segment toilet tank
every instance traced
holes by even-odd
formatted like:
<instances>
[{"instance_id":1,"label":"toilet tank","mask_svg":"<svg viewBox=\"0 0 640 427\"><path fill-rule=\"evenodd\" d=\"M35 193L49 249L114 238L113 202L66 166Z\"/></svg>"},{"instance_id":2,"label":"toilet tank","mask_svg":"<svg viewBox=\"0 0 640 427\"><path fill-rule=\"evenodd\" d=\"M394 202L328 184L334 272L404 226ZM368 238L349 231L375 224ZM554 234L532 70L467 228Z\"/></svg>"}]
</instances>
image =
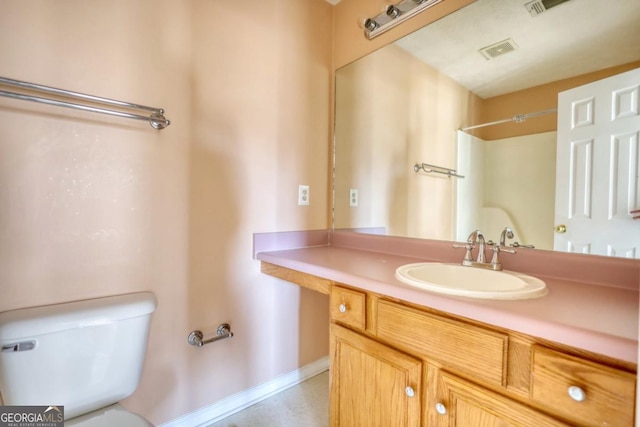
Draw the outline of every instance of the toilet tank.
<instances>
[{"instance_id":1,"label":"toilet tank","mask_svg":"<svg viewBox=\"0 0 640 427\"><path fill-rule=\"evenodd\" d=\"M157 306L155 297L152 293L145 292L15 310L0 313L0 394L5 405L64 405L66 419L112 404L133 394L140 380L147 343L151 315Z\"/></svg>"}]
</instances>

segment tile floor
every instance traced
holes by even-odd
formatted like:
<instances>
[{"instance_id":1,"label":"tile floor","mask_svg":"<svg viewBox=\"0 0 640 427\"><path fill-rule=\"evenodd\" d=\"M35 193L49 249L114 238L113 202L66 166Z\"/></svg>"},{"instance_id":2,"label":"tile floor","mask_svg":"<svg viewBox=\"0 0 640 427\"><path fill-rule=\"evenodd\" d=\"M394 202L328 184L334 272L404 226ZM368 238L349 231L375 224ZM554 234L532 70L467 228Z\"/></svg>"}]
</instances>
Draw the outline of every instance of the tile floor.
<instances>
[{"instance_id":1,"label":"tile floor","mask_svg":"<svg viewBox=\"0 0 640 427\"><path fill-rule=\"evenodd\" d=\"M320 374L231 416L210 425L207 427L327 427L329 415L329 371Z\"/></svg>"}]
</instances>

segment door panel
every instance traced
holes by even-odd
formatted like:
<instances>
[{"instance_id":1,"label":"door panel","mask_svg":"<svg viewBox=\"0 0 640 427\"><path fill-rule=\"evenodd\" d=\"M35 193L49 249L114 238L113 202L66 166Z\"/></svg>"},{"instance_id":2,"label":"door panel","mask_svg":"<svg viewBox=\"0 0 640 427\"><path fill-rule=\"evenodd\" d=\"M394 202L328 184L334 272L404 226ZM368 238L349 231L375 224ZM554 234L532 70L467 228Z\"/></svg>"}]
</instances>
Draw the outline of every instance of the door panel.
<instances>
[{"instance_id":1,"label":"door panel","mask_svg":"<svg viewBox=\"0 0 640 427\"><path fill-rule=\"evenodd\" d=\"M559 94L557 170L556 179L556 225L566 225L566 233L555 233L554 250L636 258L640 257L640 222L635 224L629 211L640 208L640 192L638 186L638 177L640 122L639 98L640 92L640 68L563 92Z\"/></svg>"}]
</instances>

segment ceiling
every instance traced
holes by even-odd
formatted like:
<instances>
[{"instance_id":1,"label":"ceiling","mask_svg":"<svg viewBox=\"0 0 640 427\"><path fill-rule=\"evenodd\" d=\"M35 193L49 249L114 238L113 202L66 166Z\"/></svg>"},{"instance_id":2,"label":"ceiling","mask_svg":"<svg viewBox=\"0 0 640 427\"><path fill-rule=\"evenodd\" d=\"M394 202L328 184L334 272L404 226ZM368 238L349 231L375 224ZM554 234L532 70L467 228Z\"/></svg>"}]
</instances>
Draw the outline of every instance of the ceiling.
<instances>
[{"instance_id":1,"label":"ceiling","mask_svg":"<svg viewBox=\"0 0 640 427\"><path fill-rule=\"evenodd\" d=\"M524 6L529 0L479 0L462 9L407 36L395 43L455 80L482 98L487 98L613 66L640 60L640 0L571 0L551 8L533 18ZM477 50L511 37L519 48L511 52L488 60Z\"/></svg>"}]
</instances>

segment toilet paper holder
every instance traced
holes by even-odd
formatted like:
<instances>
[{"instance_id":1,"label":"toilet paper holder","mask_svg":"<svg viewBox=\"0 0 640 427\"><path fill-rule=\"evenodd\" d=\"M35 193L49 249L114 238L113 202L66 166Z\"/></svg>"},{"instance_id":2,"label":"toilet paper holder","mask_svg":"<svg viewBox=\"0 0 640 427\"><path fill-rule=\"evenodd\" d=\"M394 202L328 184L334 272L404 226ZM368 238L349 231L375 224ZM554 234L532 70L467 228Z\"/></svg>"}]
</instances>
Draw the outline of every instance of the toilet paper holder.
<instances>
[{"instance_id":1,"label":"toilet paper holder","mask_svg":"<svg viewBox=\"0 0 640 427\"><path fill-rule=\"evenodd\" d=\"M227 323L223 323L218 326L216 333L216 336L206 339L204 339L203 333L199 330L195 330L189 333L187 340L189 344L194 346L201 347L204 345L224 339L233 337L234 335L229 324Z\"/></svg>"}]
</instances>

